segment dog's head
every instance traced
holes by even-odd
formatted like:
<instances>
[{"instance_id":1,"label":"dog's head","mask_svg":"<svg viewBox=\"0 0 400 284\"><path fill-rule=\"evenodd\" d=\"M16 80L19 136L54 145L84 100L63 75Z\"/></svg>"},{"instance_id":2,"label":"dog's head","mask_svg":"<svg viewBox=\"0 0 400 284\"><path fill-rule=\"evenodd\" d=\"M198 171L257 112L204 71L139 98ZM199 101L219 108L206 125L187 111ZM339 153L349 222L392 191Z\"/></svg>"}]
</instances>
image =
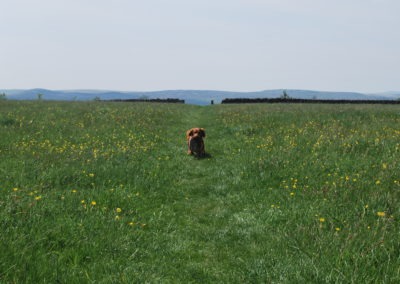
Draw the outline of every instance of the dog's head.
<instances>
[{"instance_id":1,"label":"dog's head","mask_svg":"<svg viewBox=\"0 0 400 284\"><path fill-rule=\"evenodd\" d=\"M186 137L187 139L201 137L199 138L204 138L206 136L204 128L192 128L186 132Z\"/></svg>"}]
</instances>

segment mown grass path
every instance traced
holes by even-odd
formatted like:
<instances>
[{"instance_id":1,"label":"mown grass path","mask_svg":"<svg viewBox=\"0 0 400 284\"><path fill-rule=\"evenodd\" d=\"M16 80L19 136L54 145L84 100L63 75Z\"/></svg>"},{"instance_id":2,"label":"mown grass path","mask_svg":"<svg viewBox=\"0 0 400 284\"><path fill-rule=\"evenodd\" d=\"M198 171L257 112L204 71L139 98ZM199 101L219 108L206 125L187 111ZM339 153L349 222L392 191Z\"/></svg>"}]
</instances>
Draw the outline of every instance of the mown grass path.
<instances>
[{"instance_id":1,"label":"mown grass path","mask_svg":"<svg viewBox=\"0 0 400 284\"><path fill-rule=\"evenodd\" d=\"M130 283L134 282L197 283L395 283L400 281L399 237L400 167L400 118L398 106L315 105L217 105L204 107L183 105L103 103L18 102L4 101L0 106L0 282L11 283ZM198 159L187 155L185 132L192 127L206 127L206 158Z\"/></svg>"}]
</instances>

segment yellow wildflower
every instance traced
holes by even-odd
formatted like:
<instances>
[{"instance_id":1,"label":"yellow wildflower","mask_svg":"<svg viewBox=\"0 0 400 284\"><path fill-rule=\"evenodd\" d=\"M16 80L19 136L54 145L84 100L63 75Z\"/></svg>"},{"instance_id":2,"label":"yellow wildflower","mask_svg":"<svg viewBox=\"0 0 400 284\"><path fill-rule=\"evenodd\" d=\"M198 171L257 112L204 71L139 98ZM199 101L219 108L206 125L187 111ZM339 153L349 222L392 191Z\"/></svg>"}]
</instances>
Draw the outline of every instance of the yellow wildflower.
<instances>
[{"instance_id":1,"label":"yellow wildflower","mask_svg":"<svg viewBox=\"0 0 400 284\"><path fill-rule=\"evenodd\" d=\"M324 221L325 223L325 218L321 218L323 217L319 218L319 222L323 223Z\"/></svg>"},{"instance_id":2,"label":"yellow wildflower","mask_svg":"<svg viewBox=\"0 0 400 284\"><path fill-rule=\"evenodd\" d=\"M377 212L377 216L381 217L385 217L386 215L386 213L384 212Z\"/></svg>"},{"instance_id":3,"label":"yellow wildflower","mask_svg":"<svg viewBox=\"0 0 400 284\"><path fill-rule=\"evenodd\" d=\"M92 206L96 206L97 202L96 204L96 201L92 201L91 204Z\"/></svg>"},{"instance_id":4,"label":"yellow wildflower","mask_svg":"<svg viewBox=\"0 0 400 284\"><path fill-rule=\"evenodd\" d=\"M122 209L120 208L116 208L116 212L119 213L123 212L122 211Z\"/></svg>"},{"instance_id":5,"label":"yellow wildflower","mask_svg":"<svg viewBox=\"0 0 400 284\"><path fill-rule=\"evenodd\" d=\"M38 200L42 199L42 197L41 196L37 196L36 195L35 200L39 201Z\"/></svg>"}]
</instances>

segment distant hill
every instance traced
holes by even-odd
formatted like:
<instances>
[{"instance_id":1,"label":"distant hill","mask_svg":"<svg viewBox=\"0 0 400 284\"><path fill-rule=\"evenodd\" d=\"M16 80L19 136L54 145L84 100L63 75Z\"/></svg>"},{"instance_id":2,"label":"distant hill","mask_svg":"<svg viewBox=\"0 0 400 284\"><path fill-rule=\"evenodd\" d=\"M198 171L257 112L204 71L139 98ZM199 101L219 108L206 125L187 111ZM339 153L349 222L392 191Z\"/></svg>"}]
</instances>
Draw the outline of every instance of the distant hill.
<instances>
[{"instance_id":1,"label":"distant hill","mask_svg":"<svg viewBox=\"0 0 400 284\"><path fill-rule=\"evenodd\" d=\"M189 104L205 105L210 103L212 99L216 103L220 103L223 99L230 98L280 98L285 90L289 97L299 99L339 100L391 100L400 98L400 92L390 92L375 94L366 94L354 92L333 92L306 90L282 89L268 90L252 92L237 92L209 90L170 90L143 92L133 92L98 90L57 90L39 89L17 90L0 90L0 93L5 93L8 99L19 100L34 100L38 99L38 94L42 94L42 99L47 100L76 101L85 101L97 99L106 100L112 100L119 99L123 100L132 99L161 99L174 98L184 100Z\"/></svg>"},{"instance_id":2,"label":"distant hill","mask_svg":"<svg viewBox=\"0 0 400 284\"><path fill-rule=\"evenodd\" d=\"M389 92L385 92L373 94L373 95L378 96L393 98L398 99L400 98L400 91L387 91Z\"/></svg>"}]
</instances>

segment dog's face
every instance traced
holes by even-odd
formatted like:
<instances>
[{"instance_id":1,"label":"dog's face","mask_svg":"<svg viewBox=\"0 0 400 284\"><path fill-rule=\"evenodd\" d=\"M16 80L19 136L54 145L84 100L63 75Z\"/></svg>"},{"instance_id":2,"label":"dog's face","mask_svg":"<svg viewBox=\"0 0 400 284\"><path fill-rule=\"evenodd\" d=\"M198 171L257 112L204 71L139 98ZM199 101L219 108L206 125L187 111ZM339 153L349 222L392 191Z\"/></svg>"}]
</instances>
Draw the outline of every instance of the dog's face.
<instances>
[{"instance_id":1,"label":"dog's face","mask_svg":"<svg viewBox=\"0 0 400 284\"><path fill-rule=\"evenodd\" d=\"M189 130L188 130L186 134L186 137L187 139L199 137L204 138L206 136L204 128L193 128Z\"/></svg>"}]
</instances>

